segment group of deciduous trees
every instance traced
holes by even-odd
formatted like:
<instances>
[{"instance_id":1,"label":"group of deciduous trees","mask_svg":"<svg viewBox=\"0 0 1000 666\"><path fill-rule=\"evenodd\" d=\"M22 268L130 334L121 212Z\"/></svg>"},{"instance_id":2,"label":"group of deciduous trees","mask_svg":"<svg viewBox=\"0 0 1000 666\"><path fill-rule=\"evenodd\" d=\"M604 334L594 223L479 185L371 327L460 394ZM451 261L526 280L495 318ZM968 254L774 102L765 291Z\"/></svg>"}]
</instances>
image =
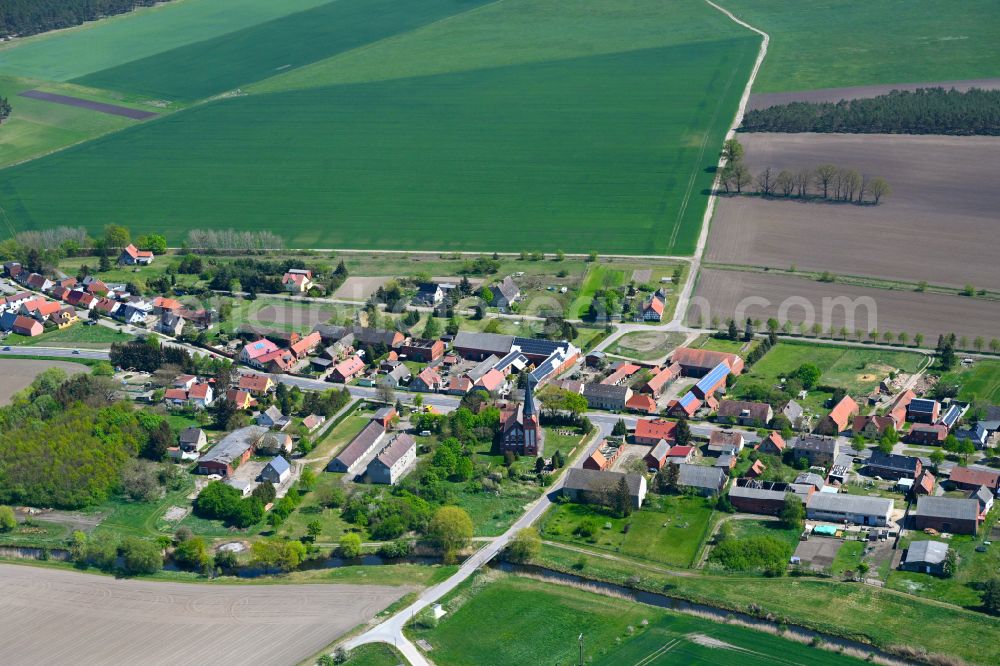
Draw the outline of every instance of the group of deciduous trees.
<instances>
[{"instance_id":1,"label":"group of deciduous trees","mask_svg":"<svg viewBox=\"0 0 1000 666\"><path fill-rule=\"evenodd\" d=\"M782 132L934 134L965 135L1000 135L1000 90L971 89L967 91L947 90L939 87L905 91L894 91L877 97L832 103L794 102L746 112L741 130L752 132Z\"/></svg>"},{"instance_id":2,"label":"group of deciduous trees","mask_svg":"<svg viewBox=\"0 0 1000 666\"><path fill-rule=\"evenodd\" d=\"M10 114L12 110L10 103L6 97L0 96L0 123L2 123Z\"/></svg>"},{"instance_id":3,"label":"group of deciduous trees","mask_svg":"<svg viewBox=\"0 0 1000 666\"><path fill-rule=\"evenodd\" d=\"M4 0L3 10L0 14L0 37L23 36L69 27L108 16L130 12L139 7L151 6L163 0Z\"/></svg>"}]
</instances>

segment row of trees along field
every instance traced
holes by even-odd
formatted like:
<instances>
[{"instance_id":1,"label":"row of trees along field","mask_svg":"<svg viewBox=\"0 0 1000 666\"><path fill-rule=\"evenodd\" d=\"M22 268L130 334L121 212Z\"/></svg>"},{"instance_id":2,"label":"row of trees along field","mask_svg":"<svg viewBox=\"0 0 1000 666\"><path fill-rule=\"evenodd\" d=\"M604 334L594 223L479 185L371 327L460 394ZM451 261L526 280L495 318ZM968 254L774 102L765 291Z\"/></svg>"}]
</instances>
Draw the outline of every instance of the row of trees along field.
<instances>
[{"instance_id":1,"label":"row of trees along field","mask_svg":"<svg viewBox=\"0 0 1000 666\"><path fill-rule=\"evenodd\" d=\"M860 204L879 204L883 197L891 193L891 187L883 177L860 173L856 170L829 164L793 171L785 169L779 171L768 166L754 175L743 161L744 149L737 139L729 139L724 143L723 153L727 161L720 174L720 183L727 194L755 193L768 198L775 197L832 201Z\"/></svg>"},{"instance_id":2,"label":"row of trees along field","mask_svg":"<svg viewBox=\"0 0 1000 666\"><path fill-rule=\"evenodd\" d=\"M928 88L914 91L894 91L878 97L830 103L795 102L747 112L740 130L750 132L785 132L927 134L970 135L1000 135L1000 90L971 89L962 93L954 89Z\"/></svg>"},{"instance_id":3,"label":"row of trees along field","mask_svg":"<svg viewBox=\"0 0 1000 666\"><path fill-rule=\"evenodd\" d=\"M11 112L11 106L7 98L0 96L0 124L7 118L8 118Z\"/></svg>"},{"instance_id":4,"label":"row of trees along field","mask_svg":"<svg viewBox=\"0 0 1000 666\"><path fill-rule=\"evenodd\" d=\"M47 31L69 27L96 20L108 16L129 12L139 7L151 6L165 0L4 0L0 18L0 38L31 35Z\"/></svg>"}]
</instances>

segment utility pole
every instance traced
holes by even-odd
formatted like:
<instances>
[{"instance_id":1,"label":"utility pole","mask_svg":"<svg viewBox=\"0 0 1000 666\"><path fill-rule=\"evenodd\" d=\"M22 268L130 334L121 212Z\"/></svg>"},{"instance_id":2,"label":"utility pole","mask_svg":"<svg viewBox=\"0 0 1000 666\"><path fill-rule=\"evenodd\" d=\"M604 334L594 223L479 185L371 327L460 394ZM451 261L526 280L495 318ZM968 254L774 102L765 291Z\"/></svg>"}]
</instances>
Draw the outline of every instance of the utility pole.
<instances>
[{"instance_id":1,"label":"utility pole","mask_svg":"<svg viewBox=\"0 0 1000 666\"><path fill-rule=\"evenodd\" d=\"M580 653L579 660L579 666L584 666L584 652L583 633L581 632L578 637Z\"/></svg>"}]
</instances>

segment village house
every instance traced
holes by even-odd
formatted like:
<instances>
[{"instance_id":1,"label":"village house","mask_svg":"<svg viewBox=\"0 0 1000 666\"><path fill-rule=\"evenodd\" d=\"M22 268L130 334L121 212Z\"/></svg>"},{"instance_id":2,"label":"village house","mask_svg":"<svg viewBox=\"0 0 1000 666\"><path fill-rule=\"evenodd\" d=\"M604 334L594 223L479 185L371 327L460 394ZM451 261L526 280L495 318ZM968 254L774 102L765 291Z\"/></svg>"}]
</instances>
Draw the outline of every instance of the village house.
<instances>
[{"instance_id":1,"label":"village house","mask_svg":"<svg viewBox=\"0 0 1000 666\"><path fill-rule=\"evenodd\" d=\"M277 406L271 405L265 410L257 415L256 420L257 425L262 427L279 431L283 430L289 424L290 419L282 413Z\"/></svg>"},{"instance_id":2,"label":"village house","mask_svg":"<svg viewBox=\"0 0 1000 666\"><path fill-rule=\"evenodd\" d=\"M622 443L606 440L583 462L583 468L600 471L610 468L620 456L623 449Z\"/></svg>"},{"instance_id":3,"label":"village house","mask_svg":"<svg viewBox=\"0 0 1000 666\"><path fill-rule=\"evenodd\" d=\"M310 435L326 422L326 417L318 414L311 414L303 419L302 425Z\"/></svg>"},{"instance_id":4,"label":"village house","mask_svg":"<svg viewBox=\"0 0 1000 666\"><path fill-rule=\"evenodd\" d=\"M937 422L940 414L940 404L937 400L929 399L917 398L911 400L907 407L907 420L916 423L933 424Z\"/></svg>"},{"instance_id":5,"label":"village house","mask_svg":"<svg viewBox=\"0 0 1000 666\"><path fill-rule=\"evenodd\" d=\"M679 465L679 473L677 485L682 488L692 490L701 496L711 496L719 493L726 482L726 474L720 468L685 463Z\"/></svg>"},{"instance_id":6,"label":"village house","mask_svg":"<svg viewBox=\"0 0 1000 666\"><path fill-rule=\"evenodd\" d=\"M668 454L671 449L671 445L666 439L660 439L644 457L644 461L648 469L653 470L661 470L667 463Z\"/></svg>"},{"instance_id":7,"label":"village house","mask_svg":"<svg viewBox=\"0 0 1000 666\"><path fill-rule=\"evenodd\" d=\"M680 376L681 369L678 363L672 363L657 371L651 379L639 389L641 393L650 394L655 398L660 396L669 384L675 380Z\"/></svg>"},{"instance_id":8,"label":"village house","mask_svg":"<svg viewBox=\"0 0 1000 666\"><path fill-rule=\"evenodd\" d=\"M617 487L621 479L625 479L633 508L640 508L647 493L646 479L640 474L628 474L620 472L605 471L577 468L571 468L567 472L561 494L572 502L583 503L602 504L607 500L608 494Z\"/></svg>"},{"instance_id":9,"label":"village house","mask_svg":"<svg viewBox=\"0 0 1000 666\"><path fill-rule=\"evenodd\" d=\"M899 567L902 570L941 576L944 572L945 564L948 558L949 546L943 542L927 540L912 541L906 550Z\"/></svg>"},{"instance_id":10,"label":"village house","mask_svg":"<svg viewBox=\"0 0 1000 666\"><path fill-rule=\"evenodd\" d=\"M766 427L773 417L773 410L770 405L766 403L731 400L722 400L719 405L717 412L717 419L722 422L756 428Z\"/></svg>"},{"instance_id":11,"label":"village house","mask_svg":"<svg viewBox=\"0 0 1000 666\"><path fill-rule=\"evenodd\" d=\"M265 432L256 426L249 426L233 431L227 435L208 451L197 463L197 472L201 474L217 474L223 477L227 477L241 464L246 462L251 456L257 442Z\"/></svg>"},{"instance_id":12,"label":"village house","mask_svg":"<svg viewBox=\"0 0 1000 666\"><path fill-rule=\"evenodd\" d=\"M149 265L154 262L154 252L138 250L134 244L129 244L124 248L119 256L118 263L122 265Z\"/></svg>"},{"instance_id":13,"label":"village house","mask_svg":"<svg viewBox=\"0 0 1000 666\"><path fill-rule=\"evenodd\" d=\"M251 373L240 375L238 382L238 388L251 394L257 396L263 396L272 390L275 386L273 381L269 376Z\"/></svg>"},{"instance_id":14,"label":"village house","mask_svg":"<svg viewBox=\"0 0 1000 666\"><path fill-rule=\"evenodd\" d=\"M400 348L400 354L404 355L410 360L426 363L432 362L443 356L445 351L445 346L444 342L438 339L433 340L427 339L412 339L405 343Z\"/></svg>"},{"instance_id":15,"label":"village house","mask_svg":"<svg viewBox=\"0 0 1000 666\"><path fill-rule=\"evenodd\" d=\"M649 395L640 393L634 393L626 403L626 409L642 414L656 414L658 410L657 402Z\"/></svg>"},{"instance_id":16,"label":"village house","mask_svg":"<svg viewBox=\"0 0 1000 666\"><path fill-rule=\"evenodd\" d=\"M662 440L672 443L674 440L674 432L677 426L676 422L663 419L639 419L636 423L633 439L634 443L652 446L656 445Z\"/></svg>"},{"instance_id":17,"label":"village house","mask_svg":"<svg viewBox=\"0 0 1000 666\"><path fill-rule=\"evenodd\" d=\"M904 438L906 442L915 444L926 445L942 445L949 433L948 427L942 424L926 425L914 424Z\"/></svg>"},{"instance_id":18,"label":"village house","mask_svg":"<svg viewBox=\"0 0 1000 666\"><path fill-rule=\"evenodd\" d=\"M861 496L842 493L834 493L818 492L811 495L806 503L806 513L807 519L838 523L849 523L882 527L889 523L894 501L885 498Z\"/></svg>"},{"instance_id":19,"label":"village house","mask_svg":"<svg viewBox=\"0 0 1000 666\"><path fill-rule=\"evenodd\" d=\"M319 333L312 332L295 341L290 345L289 349L296 359L300 360L318 349L321 343L321 337Z\"/></svg>"},{"instance_id":20,"label":"village house","mask_svg":"<svg viewBox=\"0 0 1000 666\"><path fill-rule=\"evenodd\" d=\"M745 442L744 436L738 432L717 430L713 429L710 435L707 450L710 454L719 455L728 453L733 454L737 454L744 448Z\"/></svg>"},{"instance_id":21,"label":"village house","mask_svg":"<svg viewBox=\"0 0 1000 666\"><path fill-rule=\"evenodd\" d=\"M394 485L411 469L416 460L416 442L409 434L398 434L393 439L369 464L366 471L366 475L370 483Z\"/></svg>"},{"instance_id":22,"label":"village house","mask_svg":"<svg viewBox=\"0 0 1000 666\"><path fill-rule=\"evenodd\" d=\"M661 322L664 314L666 297L662 290L658 290L649 297L643 302L637 319L652 322Z\"/></svg>"},{"instance_id":23,"label":"village house","mask_svg":"<svg viewBox=\"0 0 1000 666\"><path fill-rule=\"evenodd\" d=\"M739 375L742 371L744 366L743 359L736 354L684 347L678 347L671 356L671 362L678 364L684 376L691 377L703 377L723 363L727 364L733 374Z\"/></svg>"},{"instance_id":24,"label":"village house","mask_svg":"<svg viewBox=\"0 0 1000 666\"><path fill-rule=\"evenodd\" d=\"M994 505L994 494L990 489L985 486L980 486L979 488L970 492L969 498L976 500L979 504L979 509L981 518L984 522L987 514Z\"/></svg>"},{"instance_id":25,"label":"village house","mask_svg":"<svg viewBox=\"0 0 1000 666\"><path fill-rule=\"evenodd\" d=\"M75 309L71 307L64 307L50 317L50 321L55 324L57 328L61 330L66 328L79 321L79 317Z\"/></svg>"},{"instance_id":26,"label":"village house","mask_svg":"<svg viewBox=\"0 0 1000 666\"><path fill-rule=\"evenodd\" d=\"M329 464L327 469L332 472L355 473L365 457L375 450L388 431L381 421L373 419L351 441Z\"/></svg>"},{"instance_id":27,"label":"village house","mask_svg":"<svg viewBox=\"0 0 1000 666\"><path fill-rule=\"evenodd\" d=\"M280 485L288 480L291 476L292 471L289 462L281 456L275 456L265 465L260 474L261 481L271 483L275 485Z\"/></svg>"},{"instance_id":28,"label":"village house","mask_svg":"<svg viewBox=\"0 0 1000 666\"><path fill-rule=\"evenodd\" d=\"M699 399L704 400L718 392L725 389L728 376L731 374L731 369L727 361L723 361L705 375L693 386L691 390Z\"/></svg>"},{"instance_id":29,"label":"village house","mask_svg":"<svg viewBox=\"0 0 1000 666\"><path fill-rule=\"evenodd\" d=\"M330 375L330 380L332 381L346 384L363 372L366 366L364 362L360 357L352 356L337 364L333 369Z\"/></svg>"},{"instance_id":30,"label":"village house","mask_svg":"<svg viewBox=\"0 0 1000 666\"><path fill-rule=\"evenodd\" d=\"M740 512L764 515L779 515L785 505L786 497L792 495L805 503L816 489L810 485L800 488L794 488L789 484L781 482L769 482L751 478L740 478L735 480L728 492L729 499L733 506Z\"/></svg>"},{"instance_id":31,"label":"village house","mask_svg":"<svg viewBox=\"0 0 1000 666\"><path fill-rule=\"evenodd\" d=\"M303 269L289 269L282 277L282 285L285 290L290 293L301 294L306 292L314 286L312 280L312 271Z\"/></svg>"},{"instance_id":32,"label":"village house","mask_svg":"<svg viewBox=\"0 0 1000 666\"><path fill-rule=\"evenodd\" d=\"M908 407L911 401L917 397L912 390L908 389L895 397L887 413L892 418L897 430L901 429L906 420Z\"/></svg>"},{"instance_id":33,"label":"village house","mask_svg":"<svg viewBox=\"0 0 1000 666\"><path fill-rule=\"evenodd\" d=\"M438 392L444 388L444 384L443 380L436 370L427 366L417 375L411 381L409 387L412 391L427 392Z\"/></svg>"},{"instance_id":34,"label":"village house","mask_svg":"<svg viewBox=\"0 0 1000 666\"><path fill-rule=\"evenodd\" d=\"M230 403L238 410L245 410L249 409L256 404L256 401L254 400L249 392L233 388L226 391L226 401Z\"/></svg>"},{"instance_id":35,"label":"village house","mask_svg":"<svg viewBox=\"0 0 1000 666\"><path fill-rule=\"evenodd\" d=\"M667 464L676 464L689 463L693 462L698 453L698 449L690 445L672 445L668 451L666 460Z\"/></svg>"},{"instance_id":36,"label":"village house","mask_svg":"<svg viewBox=\"0 0 1000 666\"><path fill-rule=\"evenodd\" d=\"M865 465L867 472L870 476L877 476L882 478L895 480L904 479L915 479L920 475L923 468L919 458L910 456L895 454L886 454L876 448L871 454Z\"/></svg>"},{"instance_id":37,"label":"village house","mask_svg":"<svg viewBox=\"0 0 1000 666\"><path fill-rule=\"evenodd\" d=\"M36 319L24 315L20 315L15 317L11 328L11 332L18 335L29 337L33 337L41 335L44 331L43 324Z\"/></svg>"},{"instance_id":38,"label":"village house","mask_svg":"<svg viewBox=\"0 0 1000 666\"><path fill-rule=\"evenodd\" d=\"M442 303L444 299L445 293L440 284L432 282L422 282L417 285L417 291L410 303L415 306L434 307Z\"/></svg>"},{"instance_id":39,"label":"village house","mask_svg":"<svg viewBox=\"0 0 1000 666\"><path fill-rule=\"evenodd\" d=\"M865 415L856 415L853 420L852 427L852 432L855 436L859 435L869 440L879 440L889 427L896 428L896 424L891 416Z\"/></svg>"},{"instance_id":40,"label":"village house","mask_svg":"<svg viewBox=\"0 0 1000 666\"><path fill-rule=\"evenodd\" d=\"M412 374L409 368L403 364L399 364L394 368L385 373L378 382L387 384L393 388L398 388L410 381Z\"/></svg>"},{"instance_id":41,"label":"village house","mask_svg":"<svg viewBox=\"0 0 1000 666\"><path fill-rule=\"evenodd\" d=\"M54 283L44 276L37 273L31 273L26 280L26 286L36 291L48 291L53 287Z\"/></svg>"},{"instance_id":42,"label":"village house","mask_svg":"<svg viewBox=\"0 0 1000 666\"><path fill-rule=\"evenodd\" d=\"M809 465L828 467L834 463L839 453L839 443L836 437L830 437L818 435L802 435L791 440L791 445L795 462L805 458Z\"/></svg>"},{"instance_id":43,"label":"village house","mask_svg":"<svg viewBox=\"0 0 1000 666\"><path fill-rule=\"evenodd\" d=\"M521 291L517 285L509 275L495 285L490 289L493 294L493 299L490 305L496 307L502 311L509 310L513 304L521 300Z\"/></svg>"},{"instance_id":44,"label":"village house","mask_svg":"<svg viewBox=\"0 0 1000 666\"><path fill-rule=\"evenodd\" d=\"M713 394L703 400L698 398L693 391L689 391L680 398L673 400L668 403L667 410L668 414L680 418L691 418L696 415L701 408L705 407L710 410L715 410L718 406L718 401Z\"/></svg>"},{"instance_id":45,"label":"village house","mask_svg":"<svg viewBox=\"0 0 1000 666\"><path fill-rule=\"evenodd\" d=\"M955 465L951 470L947 483L949 488L970 491L975 490L984 485L996 495L1000 486L1000 472L981 468L972 468Z\"/></svg>"},{"instance_id":46,"label":"village house","mask_svg":"<svg viewBox=\"0 0 1000 666\"><path fill-rule=\"evenodd\" d=\"M786 448L786 444L780 433L772 431L760 442L756 448L762 454L781 456Z\"/></svg>"},{"instance_id":47,"label":"village house","mask_svg":"<svg viewBox=\"0 0 1000 666\"><path fill-rule=\"evenodd\" d=\"M613 411L623 411L628 400L632 394L632 390L627 386L617 386L588 383L584 389L583 395L591 409L601 409Z\"/></svg>"},{"instance_id":48,"label":"village house","mask_svg":"<svg viewBox=\"0 0 1000 666\"><path fill-rule=\"evenodd\" d=\"M463 358L474 361L481 361L495 354L499 358L506 356L511 350L514 343L514 336L489 333L475 333L464 331L460 331L455 337L452 345L455 353Z\"/></svg>"},{"instance_id":49,"label":"village house","mask_svg":"<svg viewBox=\"0 0 1000 666\"><path fill-rule=\"evenodd\" d=\"M824 435L837 435L846 430L853 418L859 411L859 407L855 401L849 396L845 395L833 408L829 414L821 420L814 430L817 434Z\"/></svg>"},{"instance_id":50,"label":"village house","mask_svg":"<svg viewBox=\"0 0 1000 666\"><path fill-rule=\"evenodd\" d=\"M156 326L157 331L173 337L180 336L183 331L184 326L186 322L182 317L172 312L166 311L161 314Z\"/></svg>"},{"instance_id":51,"label":"village house","mask_svg":"<svg viewBox=\"0 0 1000 666\"><path fill-rule=\"evenodd\" d=\"M762 460L758 459L750 466L745 474L747 478L753 479L762 475L767 468L764 464Z\"/></svg>"},{"instance_id":52,"label":"village house","mask_svg":"<svg viewBox=\"0 0 1000 666\"><path fill-rule=\"evenodd\" d=\"M616 366L613 372L603 379L600 383L604 385L615 386L623 386L630 378L641 370L640 366L630 363L624 362Z\"/></svg>"},{"instance_id":53,"label":"village house","mask_svg":"<svg viewBox=\"0 0 1000 666\"><path fill-rule=\"evenodd\" d=\"M262 369L264 365L261 358L279 350L278 346L273 342L264 338L258 340L247 344L241 349L239 356L239 361L245 364Z\"/></svg>"},{"instance_id":54,"label":"village house","mask_svg":"<svg viewBox=\"0 0 1000 666\"><path fill-rule=\"evenodd\" d=\"M979 508L979 502L975 499L965 499L945 497L922 496L918 498L916 511L913 515L915 528L919 530L930 528L940 532L958 534L976 534L981 520Z\"/></svg>"}]
</instances>

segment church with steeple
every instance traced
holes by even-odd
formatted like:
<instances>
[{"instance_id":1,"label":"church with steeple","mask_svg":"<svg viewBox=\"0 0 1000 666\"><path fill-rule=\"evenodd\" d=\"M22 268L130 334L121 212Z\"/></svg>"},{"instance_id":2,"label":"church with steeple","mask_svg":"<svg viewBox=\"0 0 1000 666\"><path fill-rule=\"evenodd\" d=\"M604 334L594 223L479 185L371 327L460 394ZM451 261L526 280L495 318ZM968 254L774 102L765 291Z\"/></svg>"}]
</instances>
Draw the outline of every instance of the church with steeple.
<instances>
[{"instance_id":1,"label":"church with steeple","mask_svg":"<svg viewBox=\"0 0 1000 666\"><path fill-rule=\"evenodd\" d=\"M524 402L508 408L502 413L502 439L504 451L511 451L520 455L540 456L543 452L544 446L544 431L541 425L534 398L534 389L537 382L529 373L526 384Z\"/></svg>"}]
</instances>

